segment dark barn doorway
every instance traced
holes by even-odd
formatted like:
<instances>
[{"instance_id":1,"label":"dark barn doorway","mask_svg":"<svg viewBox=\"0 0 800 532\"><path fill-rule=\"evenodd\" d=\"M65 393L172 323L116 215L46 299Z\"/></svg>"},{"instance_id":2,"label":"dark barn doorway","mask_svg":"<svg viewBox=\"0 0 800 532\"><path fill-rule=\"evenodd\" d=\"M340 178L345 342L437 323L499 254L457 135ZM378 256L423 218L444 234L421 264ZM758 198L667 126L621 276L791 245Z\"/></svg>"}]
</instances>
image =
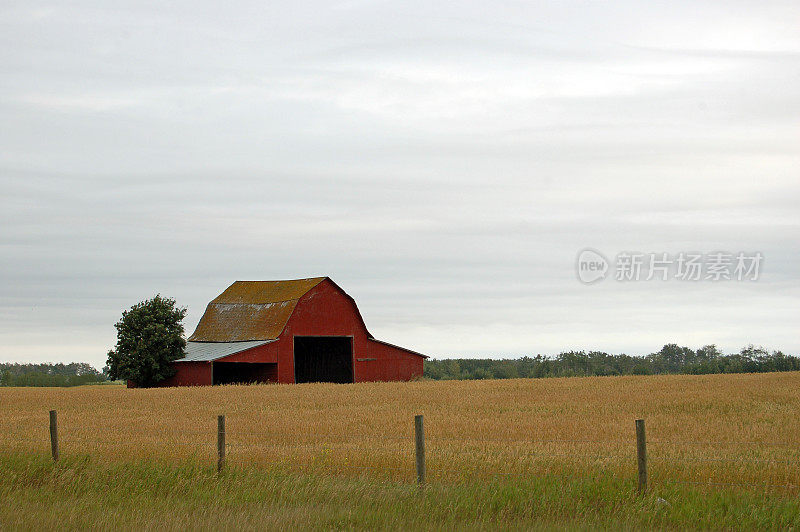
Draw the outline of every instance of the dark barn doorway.
<instances>
[{"instance_id":1,"label":"dark barn doorway","mask_svg":"<svg viewBox=\"0 0 800 532\"><path fill-rule=\"evenodd\" d=\"M213 384L239 384L260 383L277 382L277 363L249 363L227 362L215 362L213 366Z\"/></svg>"},{"instance_id":2,"label":"dark barn doorway","mask_svg":"<svg viewBox=\"0 0 800 532\"><path fill-rule=\"evenodd\" d=\"M295 383L314 382L354 383L353 371L352 338L344 336L294 336L294 355Z\"/></svg>"}]
</instances>

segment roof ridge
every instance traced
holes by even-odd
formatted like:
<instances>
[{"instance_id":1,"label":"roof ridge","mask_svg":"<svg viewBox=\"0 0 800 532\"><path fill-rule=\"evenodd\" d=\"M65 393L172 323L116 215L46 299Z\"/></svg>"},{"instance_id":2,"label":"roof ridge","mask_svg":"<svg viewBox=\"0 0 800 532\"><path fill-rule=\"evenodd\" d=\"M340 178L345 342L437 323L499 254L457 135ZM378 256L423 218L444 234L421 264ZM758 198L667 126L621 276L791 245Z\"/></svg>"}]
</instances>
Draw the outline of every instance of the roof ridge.
<instances>
[{"instance_id":1,"label":"roof ridge","mask_svg":"<svg viewBox=\"0 0 800 532\"><path fill-rule=\"evenodd\" d=\"M256 280L237 280L233 283L269 283L284 282L305 281L316 280L318 279L323 280L329 277L326 276L318 276L314 277L302 278L294 279L290 279Z\"/></svg>"},{"instance_id":2,"label":"roof ridge","mask_svg":"<svg viewBox=\"0 0 800 532\"><path fill-rule=\"evenodd\" d=\"M214 302L213 300L208 304L221 305L267 305L277 303L281 303L293 301L297 301L302 298L306 294L302 294L304 295L296 298L272 301L261 303L256 303L236 302L232 303L228 302Z\"/></svg>"}]
</instances>

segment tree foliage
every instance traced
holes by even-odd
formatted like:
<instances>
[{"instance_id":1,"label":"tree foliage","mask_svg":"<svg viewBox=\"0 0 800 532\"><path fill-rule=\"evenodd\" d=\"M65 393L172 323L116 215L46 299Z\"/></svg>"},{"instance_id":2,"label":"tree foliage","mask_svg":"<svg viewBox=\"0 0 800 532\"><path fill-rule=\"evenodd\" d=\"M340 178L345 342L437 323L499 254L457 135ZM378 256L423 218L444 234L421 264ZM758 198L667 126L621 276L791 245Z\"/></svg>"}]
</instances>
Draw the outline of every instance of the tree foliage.
<instances>
[{"instance_id":1,"label":"tree foliage","mask_svg":"<svg viewBox=\"0 0 800 532\"><path fill-rule=\"evenodd\" d=\"M88 363L71 363L67 364L59 363L54 364L46 363L0 363L0 386L45 386L50 387L73 386L105 382L107 378Z\"/></svg>"},{"instance_id":2,"label":"tree foliage","mask_svg":"<svg viewBox=\"0 0 800 532\"><path fill-rule=\"evenodd\" d=\"M736 373L750 373L800 370L800 358L777 351L769 352L762 347L748 346L736 354L724 355L713 345L704 346L696 350L668 343L658 352L643 356L633 356L624 354L614 355L597 351L573 351L563 352L554 357L538 355L534 357L527 356L517 359L461 359L425 360L424 375L434 380L451 379L525 378L585 376Z\"/></svg>"},{"instance_id":3,"label":"tree foliage","mask_svg":"<svg viewBox=\"0 0 800 532\"><path fill-rule=\"evenodd\" d=\"M0 363L0 372L8 371L12 375L20 375L33 373L37 373L51 375L72 376L91 375L99 375L98 370L88 363L80 363L75 362L66 364L62 363Z\"/></svg>"},{"instance_id":4,"label":"tree foliage","mask_svg":"<svg viewBox=\"0 0 800 532\"><path fill-rule=\"evenodd\" d=\"M175 372L171 362L184 356L186 343L182 321L186 314L186 309L177 307L175 300L157 295L153 298L139 303L122 313L122 317L115 325L117 332L117 342L114 350L109 351L107 363L109 377L115 380L119 379L131 381L140 387L150 387L167 378L171 377Z\"/></svg>"}]
</instances>

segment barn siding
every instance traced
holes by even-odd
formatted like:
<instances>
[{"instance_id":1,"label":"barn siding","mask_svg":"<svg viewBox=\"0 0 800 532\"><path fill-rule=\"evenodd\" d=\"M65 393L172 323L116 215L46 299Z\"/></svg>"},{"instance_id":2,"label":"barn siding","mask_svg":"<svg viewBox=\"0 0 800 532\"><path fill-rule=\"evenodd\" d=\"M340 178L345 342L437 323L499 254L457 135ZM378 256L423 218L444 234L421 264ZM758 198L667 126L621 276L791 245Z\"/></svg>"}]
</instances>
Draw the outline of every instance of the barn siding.
<instances>
[{"instance_id":1,"label":"barn siding","mask_svg":"<svg viewBox=\"0 0 800 532\"><path fill-rule=\"evenodd\" d=\"M194 386L213 385L212 362L182 362L174 364L177 371L174 376L159 383L158 386L162 386L166 387L173 386Z\"/></svg>"},{"instance_id":2,"label":"barn siding","mask_svg":"<svg viewBox=\"0 0 800 532\"><path fill-rule=\"evenodd\" d=\"M215 360L218 362L237 362L250 363L254 362L269 363L277 363L278 361L275 342L259 346L225 357Z\"/></svg>"}]
</instances>

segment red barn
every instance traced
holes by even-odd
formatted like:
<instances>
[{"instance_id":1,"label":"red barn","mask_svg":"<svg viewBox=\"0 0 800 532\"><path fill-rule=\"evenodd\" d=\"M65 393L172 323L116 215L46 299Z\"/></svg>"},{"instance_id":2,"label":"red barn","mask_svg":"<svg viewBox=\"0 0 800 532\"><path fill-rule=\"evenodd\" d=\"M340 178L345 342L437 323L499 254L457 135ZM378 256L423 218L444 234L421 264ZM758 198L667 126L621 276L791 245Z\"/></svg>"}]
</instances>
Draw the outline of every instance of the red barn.
<instances>
[{"instance_id":1,"label":"red barn","mask_svg":"<svg viewBox=\"0 0 800 532\"><path fill-rule=\"evenodd\" d=\"M209 304L194 333L188 338L185 358L173 362L177 372L172 378L162 382L160 386L210 385L214 384L276 382L284 383L319 382L350 383L354 382L408 380L422 376L425 355L375 339L368 331L353 299L328 277L280 281L236 281Z\"/></svg>"}]
</instances>

